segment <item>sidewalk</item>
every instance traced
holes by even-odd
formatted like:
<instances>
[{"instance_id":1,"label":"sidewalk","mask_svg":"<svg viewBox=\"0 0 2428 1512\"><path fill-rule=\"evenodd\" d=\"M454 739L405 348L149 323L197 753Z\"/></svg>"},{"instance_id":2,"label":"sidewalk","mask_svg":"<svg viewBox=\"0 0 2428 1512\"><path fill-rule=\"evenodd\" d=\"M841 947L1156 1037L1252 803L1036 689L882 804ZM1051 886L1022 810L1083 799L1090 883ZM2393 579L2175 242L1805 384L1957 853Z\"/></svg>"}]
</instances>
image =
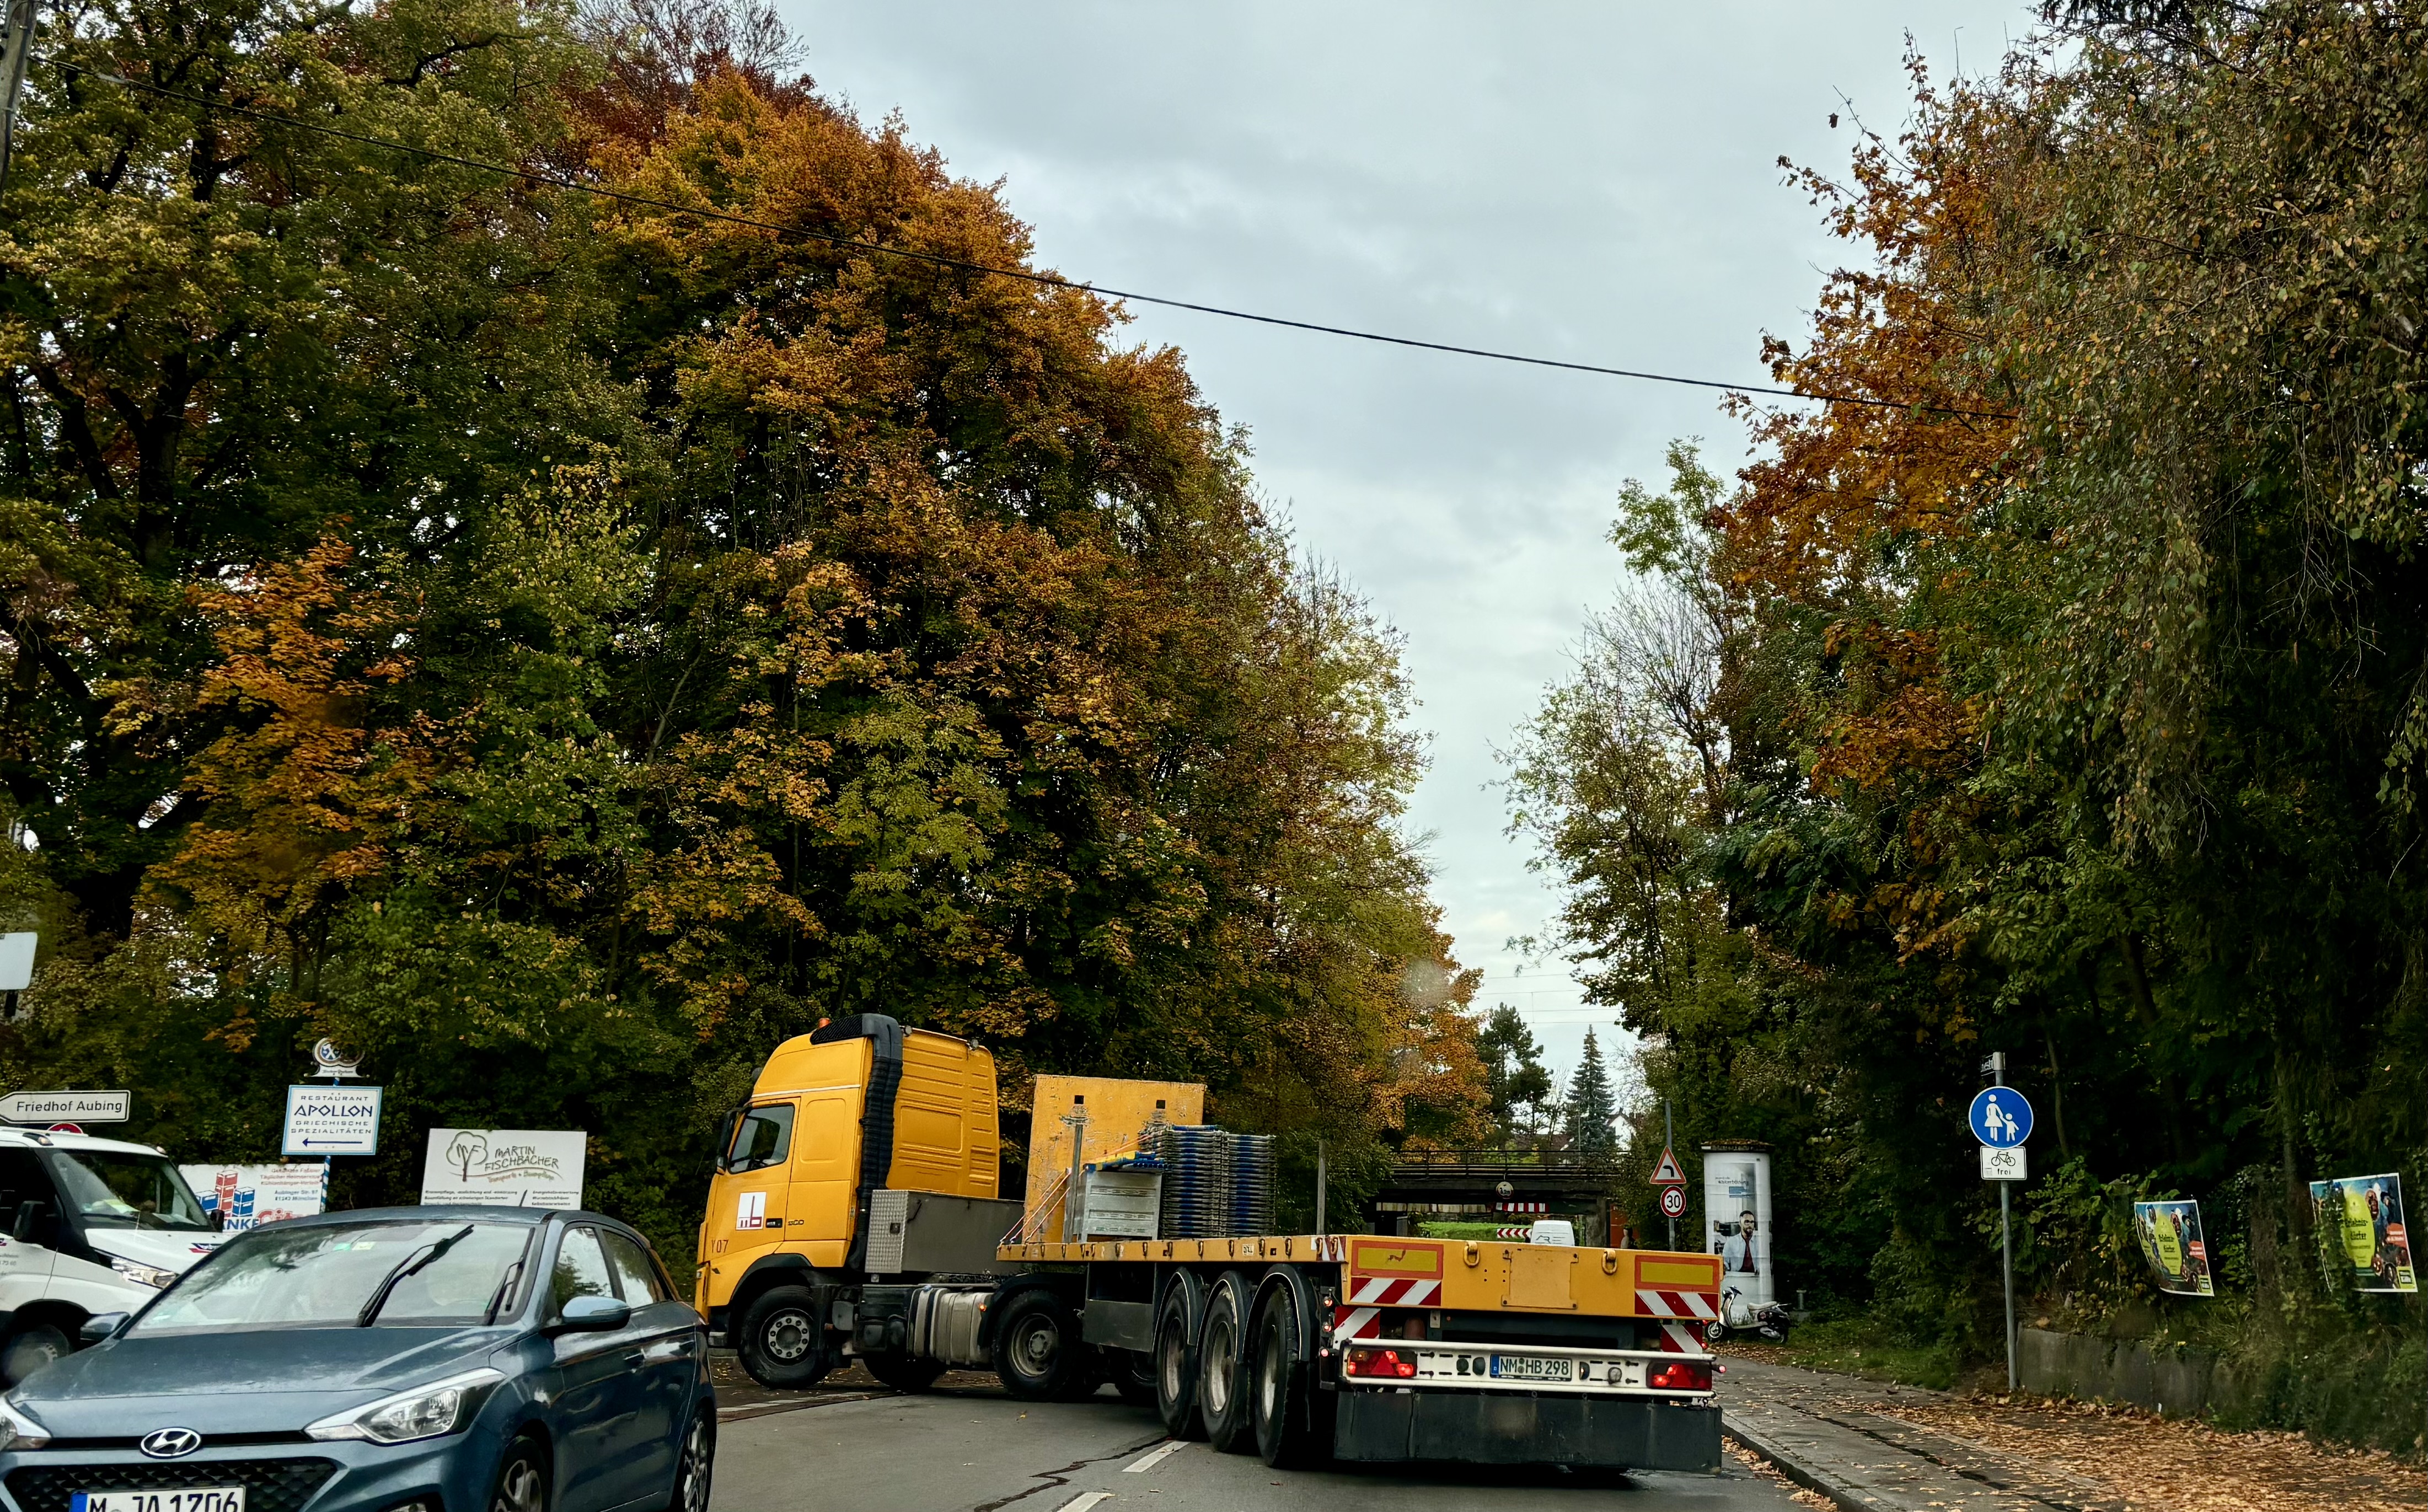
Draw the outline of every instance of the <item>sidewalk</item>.
<instances>
[{"instance_id":1,"label":"sidewalk","mask_svg":"<svg viewBox=\"0 0 2428 1512\"><path fill-rule=\"evenodd\" d=\"M2225 1434L2203 1424L2134 1411L2026 1399L1970 1398L1767 1363L1728 1352L1720 1389L1726 1433L1801 1484L1851 1512L2288 1512L2331 1506L2361 1512L2428 1509L2428 1475L2382 1454L2325 1450L2289 1433Z\"/></svg>"}]
</instances>

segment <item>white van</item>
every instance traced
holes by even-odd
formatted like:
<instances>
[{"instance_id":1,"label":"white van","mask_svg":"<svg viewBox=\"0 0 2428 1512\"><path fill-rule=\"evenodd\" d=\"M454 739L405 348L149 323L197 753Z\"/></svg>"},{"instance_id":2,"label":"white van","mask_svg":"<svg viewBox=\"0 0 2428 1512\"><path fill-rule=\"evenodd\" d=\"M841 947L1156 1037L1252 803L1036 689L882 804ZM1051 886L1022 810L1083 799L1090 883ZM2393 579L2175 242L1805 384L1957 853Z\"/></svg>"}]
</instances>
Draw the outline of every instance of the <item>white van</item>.
<instances>
[{"instance_id":1,"label":"white van","mask_svg":"<svg viewBox=\"0 0 2428 1512\"><path fill-rule=\"evenodd\" d=\"M174 1165L161 1151L150 1146L78 1134L0 1127L0 1379L10 1385L76 1347L80 1329L90 1316L136 1310L224 1240Z\"/></svg>"}]
</instances>

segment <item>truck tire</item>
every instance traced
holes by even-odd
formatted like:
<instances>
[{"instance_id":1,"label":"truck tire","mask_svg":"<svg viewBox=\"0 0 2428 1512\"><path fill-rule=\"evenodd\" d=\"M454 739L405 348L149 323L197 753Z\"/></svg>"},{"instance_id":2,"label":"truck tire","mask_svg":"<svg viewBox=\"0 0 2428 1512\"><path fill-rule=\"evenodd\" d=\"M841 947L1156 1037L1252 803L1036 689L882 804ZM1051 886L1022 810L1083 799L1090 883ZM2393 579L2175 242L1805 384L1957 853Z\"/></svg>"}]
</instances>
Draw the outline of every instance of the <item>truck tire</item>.
<instances>
[{"instance_id":1,"label":"truck tire","mask_svg":"<svg viewBox=\"0 0 2428 1512\"><path fill-rule=\"evenodd\" d=\"M1069 1400L1093 1389L1093 1362L1080 1338L1075 1317L1060 1297L1045 1290L1026 1290L1014 1294L995 1322L991 1356L994 1369L1009 1396L1025 1401Z\"/></svg>"},{"instance_id":2,"label":"truck tire","mask_svg":"<svg viewBox=\"0 0 2428 1512\"><path fill-rule=\"evenodd\" d=\"M1200 1347L1199 1403L1208 1439L1219 1453L1244 1454L1255 1451L1254 1428L1248 1404L1247 1364L1252 1285L1243 1273L1224 1272L1209 1293Z\"/></svg>"},{"instance_id":3,"label":"truck tire","mask_svg":"<svg viewBox=\"0 0 2428 1512\"><path fill-rule=\"evenodd\" d=\"M1257 1453L1268 1467L1288 1469L1319 1464L1330 1456L1332 1418L1337 1396L1316 1389L1311 1366L1299 1356L1303 1323L1295 1302L1288 1290L1277 1290L1269 1295L1258 1315L1249 1364L1248 1400Z\"/></svg>"},{"instance_id":4,"label":"truck tire","mask_svg":"<svg viewBox=\"0 0 2428 1512\"><path fill-rule=\"evenodd\" d=\"M941 1361L914 1359L907 1355L889 1353L862 1357L861 1363L879 1383L895 1390L910 1394L919 1394L929 1390L947 1367Z\"/></svg>"},{"instance_id":5,"label":"truck tire","mask_svg":"<svg viewBox=\"0 0 2428 1512\"><path fill-rule=\"evenodd\" d=\"M1180 1440L1203 1439L1206 1434L1198 1409L1199 1343L1191 1329L1192 1315L1197 1312L1190 1290L1197 1283L1185 1274L1168 1289L1159 1313L1153 1356L1158 1414L1168 1436Z\"/></svg>"},{"instance_id":6,"label":"truck tire","mask_svg":"<svg viewBox=\"0 0 2428 1512\"><path fill-rule=\"evenodd\" d=\"M1106 1347L1099 1350L1103 1373L1124 1404L1136 1406L1155 1405L1158 1396L1153 1355L1125 1349Z\"/></svg>"},{"instance_id":7,"label":"truck tire","mask_svg":"<svg viewBox=\"0 0 2428 1512\"><path fill-rule=\"evenodd\" d=\"M827 1346L822 1309L813 1291L805 1286L785 1286L770 1289L748 1306L736 1335L737 1356L746 1372L761 1385L774 1389L804 1389L821 1380L832 1369L833 1358Z\"/></svg>"}]
</instances>

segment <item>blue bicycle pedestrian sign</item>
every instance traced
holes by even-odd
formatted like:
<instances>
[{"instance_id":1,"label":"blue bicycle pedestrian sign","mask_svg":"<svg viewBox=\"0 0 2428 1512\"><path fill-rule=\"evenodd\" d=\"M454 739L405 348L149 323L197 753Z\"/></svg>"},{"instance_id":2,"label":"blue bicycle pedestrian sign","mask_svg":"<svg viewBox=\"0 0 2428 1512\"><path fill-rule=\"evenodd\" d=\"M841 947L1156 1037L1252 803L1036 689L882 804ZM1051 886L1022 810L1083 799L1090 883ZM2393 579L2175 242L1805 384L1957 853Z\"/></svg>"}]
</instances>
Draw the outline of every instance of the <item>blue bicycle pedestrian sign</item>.
<instances>
[{"instance_id":1,"label":"blue bicycle pedestrian sign","mask_svg":"<svg viewBox=\"0 0 2428 1512\"><path fill-rule=\"evenodd\" d=\"M2033 1112L2027 1100L2013 1088L1994 1087L1981 1091L1969 1106L1968 1120L1980 1143L1993 1148L2004 1149L2023 1146L2033 1127Z\"/></svg>"}]
</instances>

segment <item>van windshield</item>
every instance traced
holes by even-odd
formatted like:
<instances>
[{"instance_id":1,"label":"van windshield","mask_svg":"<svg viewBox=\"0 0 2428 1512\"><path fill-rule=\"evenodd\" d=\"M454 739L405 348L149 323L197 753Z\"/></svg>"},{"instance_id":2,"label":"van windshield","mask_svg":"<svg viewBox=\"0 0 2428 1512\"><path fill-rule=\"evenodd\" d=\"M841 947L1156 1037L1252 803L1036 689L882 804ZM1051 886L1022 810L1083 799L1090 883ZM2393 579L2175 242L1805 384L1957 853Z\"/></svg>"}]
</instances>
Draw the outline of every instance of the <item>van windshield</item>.
<instances>
[{"instance_id":1,"label":"van windshield","mask_svg":"<svg viewBox=\"0 0 2428 1512\"><path fill-rule=\"evenodd\" d=\"M62 1198L87 1225L181 1230L208 1230L211 1225L177 1169L164 1157L107 1151L53 1149L47 1153Z\"/></svg>"}]
</instances>

